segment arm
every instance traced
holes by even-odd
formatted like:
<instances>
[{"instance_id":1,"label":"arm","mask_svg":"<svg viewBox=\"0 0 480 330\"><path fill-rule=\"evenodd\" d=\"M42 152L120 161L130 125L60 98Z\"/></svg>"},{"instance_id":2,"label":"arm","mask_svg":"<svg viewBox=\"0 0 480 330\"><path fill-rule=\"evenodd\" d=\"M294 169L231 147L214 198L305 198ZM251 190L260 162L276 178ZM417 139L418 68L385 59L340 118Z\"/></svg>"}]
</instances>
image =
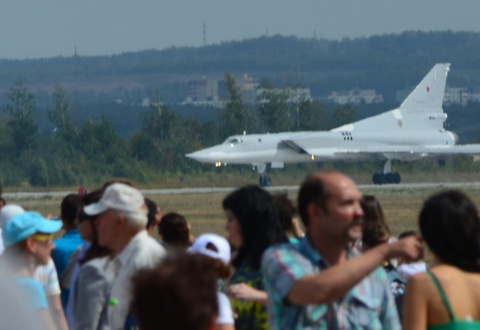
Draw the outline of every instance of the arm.
<instances>
[{"instance_id":1,"label":"arm","mask_svg":"<svg viewBox=\"0 0 480 330\"><path fill-rule=\"evenodd\" d=\"M428 280L427 275L423 273L412 276L407 284L404 299L404 308L403 325L405 329L427 329L427 304L425 292L426 280Z\"/></svg>"},{"instance_id":2,"label":"arm","mask_svg":"<svg viewBox=\"0 0 480 330\"><path fill-rule=\"evenodd\" d=\"M106 302L109 294L110 282L100 268L88 263L81 267L77 280L76 293L76 297L74 302L75 324L75 329L96 329L98 326L102 312L106 306Z\"/></svg>"},{"instance_id":3,"label":"arm","mask_svg":"<svg viewBox=\"0 0 480 330\"><path fill-rule=\"evenodd\" d=\"M60 296L60 294L53 294L55 295L51 295L47 296L48 303L51 317L56 326L57 329L64 330L68 330L68 327L64 313L61 303Z\"/></svg>"},{"instance_id":4,"label":"arm","mask_svg":"<svg viewBox=\"0 0 480 330\"><path fill-rule=\"evenodd\" d=\"M304 233L300 225L298 220L295 218L292 219L292 223L293 235L297 238L301 238L304 234Z\"/></svg>"},{"instance_id":5,"label":"arm","mask_svg":"<svg viewBox=\"0 0 480 330\"><path fill-rule=\"evenodd\" d=\"M217 330L234 330L234 320L232 308L229 300L227 296L223 293L217 292L217 296L219 308L218 314L215 321Z\"/></svg>"},{"instance_id":6,"label":"arm","mask_svg":"<svg viewBox=\"0 0 480 330\"><path fill-rule=\"evenodd\" d=\"M288 295L288 299L295 304L322 304L329 303L344 295L354 286L381 264L382 261L402 256L408 259L420 259L423 255L423 245L417 237L408 237L397 242L389 244L382 244L368 251L361 256L331 267L321 272L320 274L303 276L294 283Z\"/></svg>"},{"instance_id":7,"label":"arm","mask_svg":"<svg viewBox=\"0 0 480 330\"><path fill-rule=\"evenodd\" d=\"M267 292L256 289L250 286L245 283L240 283L229 286L225 293L230 297L236 299L259 302L265 305L268 299Z\"/></svg>"}]
</instances>

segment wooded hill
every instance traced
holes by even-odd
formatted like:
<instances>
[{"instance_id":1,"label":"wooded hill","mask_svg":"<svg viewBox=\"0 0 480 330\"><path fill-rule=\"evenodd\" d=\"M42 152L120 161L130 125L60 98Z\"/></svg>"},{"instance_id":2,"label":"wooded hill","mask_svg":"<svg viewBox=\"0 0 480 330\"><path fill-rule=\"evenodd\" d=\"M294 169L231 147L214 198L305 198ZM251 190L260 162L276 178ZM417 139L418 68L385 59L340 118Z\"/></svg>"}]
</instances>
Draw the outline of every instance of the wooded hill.
<instances>
[{"instance_id":1,"label":"wooded hill","mask_svg":"<svg viewBox=\"0 0 480 330\"><path fill-rule=\"evenodd\" d=\"M319 97L327 95L333 90L357 88L374 88L389 101L394 101L395 90L413 87L435 63L444 62L452 63L452 70L448 83L453 86L475 87L480 85L480 33L466 32L411 32L399 34L380 35L367 38L333 40L276 36L262 37L240 41L228 42L196 48L190 47L174 47L163 50L152 50L108 56L80 56L17 60L0 60L0 92L5 91L20 77L24 78L31 87L37 90L51 90L55 84L59 84L71 91L78 90L78 103L105 103L119 97L134 103L143 97L151 97L155 91L159 92L162 100L168 103L178 103L186 97L186 81L193 76L213 75L221 78L226 71L234 75L246 73L258 79L267 77L279 86L289 84L289 77L295 76L303 86L311 88L312 96Z\"/></svg>"}]
</instances>

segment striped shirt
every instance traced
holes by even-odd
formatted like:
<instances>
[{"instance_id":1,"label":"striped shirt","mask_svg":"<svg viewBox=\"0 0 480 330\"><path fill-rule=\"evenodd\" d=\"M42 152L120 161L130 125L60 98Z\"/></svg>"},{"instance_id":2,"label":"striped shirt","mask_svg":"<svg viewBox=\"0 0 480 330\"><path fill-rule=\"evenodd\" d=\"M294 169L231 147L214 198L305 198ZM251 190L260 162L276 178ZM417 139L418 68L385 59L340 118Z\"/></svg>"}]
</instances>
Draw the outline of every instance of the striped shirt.
<instances>
[{"instance_id":1,"label":"striped shirt","mask_svg":"<svg viewBox=\"0 0 480 330\"><path fill-rule=\"evenodd\" d=\"M297 305L289 302L287 297L296 281L307 275L317 274L329 267L328 263L312 246L305 235L297 244L282 244L270 248L265 252L262 262L262 270L269 299L269 322L271 329L401 329L399 319L386 272L380 266L376 269L355 286L344 296L329 304L315 305ZM350 249L347 254L348 259L356 256Z\"/></svg>"},{"instance_id":2,"label":"striped shirt","mask_svg":"<svg viewBox=\"0 0 480 330\"><path fill-rule=\"evenodd\" d=\"M42 286L47 296L59 295L61 291L57 273L53 260L50 257L48 263L45 265L40 265L36 267L34 275L34 279L39 282Z\"/></svg>"}]
</instances>

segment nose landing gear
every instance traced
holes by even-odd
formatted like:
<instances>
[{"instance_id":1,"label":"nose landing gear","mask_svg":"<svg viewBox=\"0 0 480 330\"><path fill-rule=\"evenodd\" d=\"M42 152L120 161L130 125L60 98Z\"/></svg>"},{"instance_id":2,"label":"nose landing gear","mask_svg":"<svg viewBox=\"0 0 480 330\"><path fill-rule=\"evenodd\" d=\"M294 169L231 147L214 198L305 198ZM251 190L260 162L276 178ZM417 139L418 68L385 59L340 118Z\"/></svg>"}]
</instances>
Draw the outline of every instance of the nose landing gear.
<instances>
[{"instance_id":1,"label":"nose landing gear","mask_svg":"<svg viewBox=\"0 0 480 330\"><path fill-rule=\"evenodd\" d=\"M267 174L269 169L270 171L271 167L271 164L269 163L265 164L256 164L252 167L255 169L256 167L256 169L260 175L259 180L259 186L264 187L271 186L271 179Z\"/></svg>"},{"instance_id":2,"label":"nose landing gear","mask_svg":"<svg viewBox=\"0 0 480 330\"><path fill-rule=\"evenodd\" d=\"M271 178L269 176L262 174L259 178L259 184L262 188L263 187L271 186Z\"/></svg>"}]
</instances>

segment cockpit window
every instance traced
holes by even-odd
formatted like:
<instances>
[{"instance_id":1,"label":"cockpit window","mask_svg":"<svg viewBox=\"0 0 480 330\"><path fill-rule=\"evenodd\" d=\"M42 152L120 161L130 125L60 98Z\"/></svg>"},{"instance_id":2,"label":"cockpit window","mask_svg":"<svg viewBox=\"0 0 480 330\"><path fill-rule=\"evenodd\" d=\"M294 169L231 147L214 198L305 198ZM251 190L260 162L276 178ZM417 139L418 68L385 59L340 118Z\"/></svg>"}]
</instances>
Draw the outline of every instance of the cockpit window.
<instances>
[{"instance_id":1,"label":"cockpit window","mask_svg":"<svg viewBox=\"0 0 480 330\"><path fill-rule=\"evenodd\" d=\"M228 144L229 143L231 147L233 147L240 142L239 141L237 138L232 138L228 140Z\"/></svg>"}]
</instances>

